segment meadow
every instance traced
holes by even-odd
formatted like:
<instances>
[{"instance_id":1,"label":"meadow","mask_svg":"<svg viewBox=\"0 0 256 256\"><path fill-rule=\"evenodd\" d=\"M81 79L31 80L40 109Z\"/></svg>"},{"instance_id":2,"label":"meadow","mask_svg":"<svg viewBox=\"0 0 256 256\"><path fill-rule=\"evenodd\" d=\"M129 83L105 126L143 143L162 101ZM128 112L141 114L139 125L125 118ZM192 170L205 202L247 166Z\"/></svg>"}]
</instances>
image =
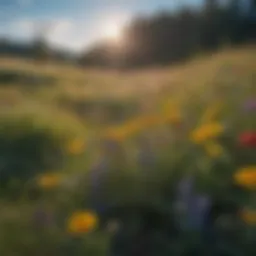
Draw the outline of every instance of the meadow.
<instances>
[{"instance_id":1,"label":"meadow","mask_svg":"<svg viewBox=\"0 0 256 256\"><path fill-rule=\"evenodd\" d=\"M12 256L19 255L78 255L103 256L108 255L112 229L101 226L101 215L95 213L99 205L152 204L172 213L186 234L197 234L199 224L194 226L200 214L188 212L186 199L176 196L176 187L183 178L193 179L193 187L187 193L206 196L210 200L220 200L234 203L239 209L238 220L224 220L224 226L228 226L222 234L226 253L212 255L253 255L253 243L255 239L256 205L255 189L256 183L255 147L256 143L256 121L255 117L256 103L256 50L253 45L234 49L225 49L209 56L201 56L176 66L127 71L86 69L62 64L42 63L6 58L0 60L0 201L0 255ZM166 241L170 248L157 255L188 255L197 243L186 235L181 235L173 245ZM177 202L184 206L174 208ZM104 172L105 180L100 179ZM233 233L232 237L224 232Z\"/></svg>"}]
</instances>

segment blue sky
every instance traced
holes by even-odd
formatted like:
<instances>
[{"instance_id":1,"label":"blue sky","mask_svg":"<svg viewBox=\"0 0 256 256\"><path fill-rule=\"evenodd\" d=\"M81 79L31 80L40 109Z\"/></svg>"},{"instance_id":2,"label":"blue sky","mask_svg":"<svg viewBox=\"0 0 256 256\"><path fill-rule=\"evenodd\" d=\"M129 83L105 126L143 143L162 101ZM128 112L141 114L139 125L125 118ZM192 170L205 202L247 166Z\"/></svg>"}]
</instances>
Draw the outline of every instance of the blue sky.
<instances>
[{"instance_id":1,"label":"blue sky","mask_svg":"<svg viewBox=\"0 0 256 256\"><path fill-rule=\"evenodd\" d=\"M88 46L103 36L105 31L109 25L116 24L121 27L125 25L133 16L139 13L149 13L158 10L174 9L182 3L196 5L200 4L204 0L0 0L0 37L4 36L16 39L27 41L33 38L38 27L47 26L46 35L48 41L52 45L78 51Z\"/></svg>"}]
</instances>

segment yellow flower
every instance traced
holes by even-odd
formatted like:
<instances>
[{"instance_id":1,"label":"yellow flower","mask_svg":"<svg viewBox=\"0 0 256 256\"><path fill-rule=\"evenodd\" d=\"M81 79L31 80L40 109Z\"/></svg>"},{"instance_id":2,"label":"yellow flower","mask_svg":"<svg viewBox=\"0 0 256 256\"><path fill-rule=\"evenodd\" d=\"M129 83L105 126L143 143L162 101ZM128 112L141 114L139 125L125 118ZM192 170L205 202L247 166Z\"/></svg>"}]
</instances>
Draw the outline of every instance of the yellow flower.
<instances>
[{"instance_id":1,"label":"yellow flower","mask_svg":"<svg viewBox=\"0 0 256 256\"><path fill-rule=\"evenodd\" d=\"M208 123L214 120L216 117L220 112L222 108L222 103L220 102L218 102L208 107L204 113L201 119L201 123L203 124L204 123Z\"/></svg>"},{"instance_id":2,"label":"yellow flower","mask_svg":"<svg viewBox=\"0 0 256 256\"><path fill-rule=\"evenodd\" d=\"M256 187L256 166L250 166L243 168L239 170L238 171L234 176L235 181L238 183L238 184L251 189L255 189Z\"/></svg>"},{"instance_id":3,"label":"yellow flower","mask_svg":"<svg viewBox=\"0 0 256 256\"><path fill-rule=\"evenodd\" d=\"M223 125L217 122L213 122L213 123L206 124L199 127L194 130L191 134L191 140L195 143L199 144L207 141L208 140L212 139L217 137L223 133L224 129Z\"/></svg>"},{"instance_id":4,"label":"yellow flower","mask_svg":"<svg viewBox=\"0 0 256 256\"><path fill-rule=\"evenodd\" d=\"M80 139L76 139L74 140L73 140L68 144L67 149L68 152L73 155L79 154L83 152L85 145L84 140Z\"/></svg>"},{"instance_id":5,"label":"yellow flower","mask_svg":"<svg viewBox=\"0 0 256 256\"><path fill-rule=\"evenodd\" d=\"M241 214L242 219L248 224L255 225L256 225L256 211L254 210L243 210Z\"/></svg>"},{"instance_id":6,"label":"yellow flower","mask_svg":"<svg viewBox=\"0 0 256 256\"><path fill-rule=\"evenodd\" d=\"M52 173L48 173L50 174L45 174L40 176L39 178L38 176L38 185L43 188L48 189L53 188L59 185L61 181L61 176L60 174Z\"/></svg>"},{"instance_id":7,"label":"yellow flower","mask_svg":"<svg viewBox=\"0 0 256 256\"><path fill-rule=\"evenodd\" d=\"M159 118L158 119L154 116L146 116L148 117L144 117L136 118L125 123L121 125L116 127L112 127L106 130L105 135L107 137L118 141L122 141L127 138L144 130L144 129L157 123Z\"/></svg>"},{"instance_id":8,"label":"yellow flower","mask_svg":"<svg viewBox=\"0 0 256 256\"><path fill-rule=\"evenodd\" d=\"M96 228L98 223L98 219L95 213L88 211L79 211L74 213L73 213L71 217L68 220L67 227L69 232L73 234L80 234L87 233L91 231Z\"/></svg>"},{"instance_id":9,"label":"yellow flower","mask_svg":"<svg viewBox=\"0 0 256 256\"><path fill-rule=\"evenodd\" d=\"M218 157L223 154L224 151L222 146L219 144L215 142L211 141L210 142L206 142L206 144L204 146L206 151L209 156L214 158L217 157Z\"/></svg>"}]
</instances>

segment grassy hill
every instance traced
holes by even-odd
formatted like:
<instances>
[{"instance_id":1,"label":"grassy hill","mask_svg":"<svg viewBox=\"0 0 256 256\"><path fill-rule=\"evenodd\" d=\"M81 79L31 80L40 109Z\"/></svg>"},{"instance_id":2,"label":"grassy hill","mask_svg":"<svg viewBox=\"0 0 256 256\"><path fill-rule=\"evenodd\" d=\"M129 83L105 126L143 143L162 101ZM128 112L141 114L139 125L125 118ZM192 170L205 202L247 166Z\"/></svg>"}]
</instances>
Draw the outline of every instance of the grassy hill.
<instances>
[{"instance_id":1,"label":"grassy hill","mask_svg":"<svg viewBox=\"0 0 256 256\"><path fill-rule=\"evenodd\" d=\"M254 197L251 190L233 190L235 173L241 168L255 164L253 149L240 147L238 141L241 134L248 131L255 131L255 114L256 80L256 49L252 45L243 48L224 50L211 56L202 56L178 67L156 67L145 70L125 72L119 71L91 70L60 64L38 64L26 61L9 59L0 59L0 142L1 204L4 209L0 215L0 255L62 255L70 249L70 255L105 255L108 247L108 236L104 230L85 235L79 240L70 236L66 229L66 220L72 212L89 207L88 200L89 173L92 165L108 154L119 172L113 172L106 186L108 202L154 202L163 203L164 188L174 188L178 178L189 173L194 175L197 180L196 191L206 193L213 198L223 197L223 199L236 201L239 207L248 210L254 207ZM51 215L52 219L38 228L33 219L38 207L47 215ZM38 178L49 173L59 176L45 183L38 183ZM117 141L119 150L106 147L103 141ZM247 222L244 239L250 241L250 226ZM146 171L146 178L140 173Z\"/></svg>"}]
</instances>

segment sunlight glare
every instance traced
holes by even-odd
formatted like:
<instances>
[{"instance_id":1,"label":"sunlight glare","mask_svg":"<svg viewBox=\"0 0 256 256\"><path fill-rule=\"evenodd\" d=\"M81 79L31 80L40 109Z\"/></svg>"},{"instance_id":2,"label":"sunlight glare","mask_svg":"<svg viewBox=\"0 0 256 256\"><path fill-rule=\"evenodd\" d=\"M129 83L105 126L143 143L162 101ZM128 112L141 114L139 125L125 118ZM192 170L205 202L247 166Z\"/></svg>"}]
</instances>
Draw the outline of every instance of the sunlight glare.
<instances>
[{"instance_id":1,"label":"sunlight glare","mask_svg":"<svg viewBox=\"0 0 256 256\"><path fill-rule=\"evenodd\" d=\"M107 39L117 42L121 40L122 36L122 30L120 26L116 23L110 23L112 24L108 24L105 28L104 34Z\"/></svg>"}]
</instances>

